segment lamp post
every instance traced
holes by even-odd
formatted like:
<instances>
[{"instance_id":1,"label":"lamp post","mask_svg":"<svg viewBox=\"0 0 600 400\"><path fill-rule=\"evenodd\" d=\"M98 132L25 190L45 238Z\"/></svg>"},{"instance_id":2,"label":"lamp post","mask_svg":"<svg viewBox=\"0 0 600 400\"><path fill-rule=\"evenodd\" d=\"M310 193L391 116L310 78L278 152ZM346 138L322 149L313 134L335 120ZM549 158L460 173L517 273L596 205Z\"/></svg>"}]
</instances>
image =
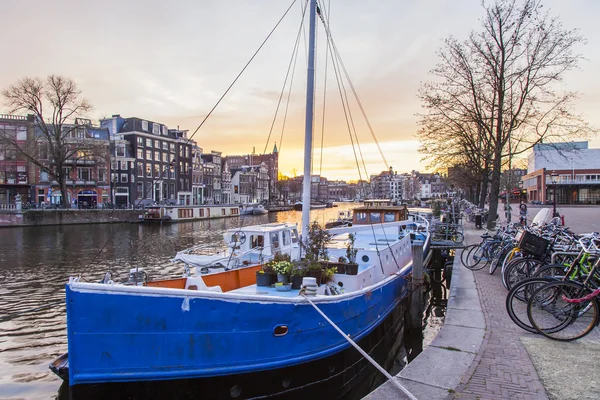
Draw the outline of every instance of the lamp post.
<instances>
[{"instance_id":1,"label":"lamp post","mask_svg":"<svg viewBox=\"0 0 600 400\"><path fill-rule=\"evenodd\" d=\"M523 181L519 181L518 183L519 191L519 204L521 199L522 201L523 195L523 189L524 185Z\"/></svg>"},{"instance_id":2,"label":"lamp post","mask_svg":"<svg viewBox=\"0 0 600 400\"><path fill-rule=\"evenodd\" d=\"M553 217L557 217L556 204L556 186L558 179L558 175L554 170L551 175L551 180L553 187Z\"/></svg>"}]
</instances>

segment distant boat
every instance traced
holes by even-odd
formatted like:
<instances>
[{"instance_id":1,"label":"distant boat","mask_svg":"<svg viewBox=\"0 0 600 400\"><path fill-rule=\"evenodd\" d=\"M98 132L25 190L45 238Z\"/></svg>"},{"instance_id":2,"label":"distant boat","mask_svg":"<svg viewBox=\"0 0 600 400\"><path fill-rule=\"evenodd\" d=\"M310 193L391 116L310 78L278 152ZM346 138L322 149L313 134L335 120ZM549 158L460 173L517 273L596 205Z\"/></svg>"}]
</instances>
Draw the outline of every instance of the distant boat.
<instances>
[{"instance_id":1,"label":"distant boat","mask_svg":"<svg viewBox=\"0 0 600 400\"><path fill-rule=\"evenodd\" d=\"M220 205L164 205L147 207L140 219L141 222L161 223L190 221L216 218L233 217L239 217L240 213L240 209L238 205L232 204L224 204Z\"/></svg>"},{"instance_id":2,"label":"distant boat","mask_svg":"<svg viewBox=\"0 0 600 400\"><path fill-rule=\"evenodd\" d=\"M268 209L265 209L264 205L259 203L246 203L248 204L243 204L240 208L240 214L245 215L263 215L268 213Z\"/></svg>"},{"instance_id":3,"label":"distant boat","mask_svg":"<svg viewBox=\"0 0 600 400\"><path fill-rule=\"evenodd\" d=\"M319 203L315 202L310 204L310 209L319 209L326 208L327 206L327 204L323 203ZM302 211L303 209L303 204L301 201L297 201L299 202L294 203L294 209L298 211Z\"/></svg>"}]
</instances>

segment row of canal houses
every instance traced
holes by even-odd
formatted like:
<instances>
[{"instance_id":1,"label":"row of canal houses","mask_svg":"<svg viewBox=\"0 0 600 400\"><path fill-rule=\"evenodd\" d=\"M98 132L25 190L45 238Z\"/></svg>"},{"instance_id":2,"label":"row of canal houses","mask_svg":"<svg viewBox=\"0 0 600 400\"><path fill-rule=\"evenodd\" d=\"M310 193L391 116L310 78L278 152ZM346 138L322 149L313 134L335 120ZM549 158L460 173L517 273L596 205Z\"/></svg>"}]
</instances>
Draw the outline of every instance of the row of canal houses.
<instances>
[{"instance_id":1,"label":"row of canal houses","mask_svg":"<svg viewBox=\"0 0 600 400\"><path fill-rule=\"evenodd\" d=\"M171 129L163 124L135 117L123 118L118 114L94 124L89 120L77 119L73 125L62 128L69 130L67 141L72 140L72 146L80 146L85 142L86 151L74 151L65 164L63 170L66 176L67 194L73 207L100 207L108 205L125 206L154 203L173 204L204 204L241 203L255 201L266 201L277 177L277 151L276 146L273 154L260 156L253 164L235 162L232 169L219 151L204 152L193 140L189 140L187 130ZM34 116L0 115L0 136L12 138L15 142L0 141L0 204L12 204L18 193L25 202L52 204L60 204L61 193L57 182L42 169L18 151L16 147L27 148L36 147L35 157L41 164L51 163L47 145L36 127Z\"/></svg>"},{"instance_id":2,"label":"row of canal houses","mask_svg":"<svg viewBox=\"0 0 600 400\"><path fill-rule=\"evenodd\" d=\"M118 114L94 124L89 120L77 119L74 125L67 127L72 145L86 147L87 151L77 151L67 160L63 169L66 175L67 196L72 207L98 207L110 205L125 207L139 204L146 205L154 203L192 205L283 201L288 204L301 199L303 176L279 180L278 161L279 154L276 144L270 154L224 155L218 151L206 152L189 138L187 130L171 129L163 124L135 117L123 118ZM398 174L391 169L371 176L368 182L347 183L343 181L331 181L319 175L311 176L312 196L314 201L334 201L370 198L387 198L398 202L439 197L446 191L444 180L438 175L416 172ZM53 204L61 204L61 192L56 181L6 142L0 141L0 205L13 203L18 193L25 202ZM0 135L13 137L19 147L28 148L32 142L37 148L36 158L43 164L51 162L47 145L42 141L33 116L0 115Z\"/></svg>"}]
</instances>

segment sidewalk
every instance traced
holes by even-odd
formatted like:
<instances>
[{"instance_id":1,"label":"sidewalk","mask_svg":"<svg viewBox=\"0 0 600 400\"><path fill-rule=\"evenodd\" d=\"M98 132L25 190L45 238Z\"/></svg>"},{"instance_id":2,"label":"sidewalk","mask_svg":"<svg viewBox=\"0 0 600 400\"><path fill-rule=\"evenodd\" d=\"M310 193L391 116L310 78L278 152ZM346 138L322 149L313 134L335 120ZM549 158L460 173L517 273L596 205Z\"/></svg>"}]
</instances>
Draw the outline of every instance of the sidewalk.
<instances>
[{"instance_id":1,"label":"sidewalk","mask_svg":"<svg viewBox=\"0 0 600 400\"><path fill-rule=\"evenodd\" d=\"M600 333L598 329L579 341L571 342L556 342L539 335L529 333L517 327L508 316L505 306L506 290L502 284L499 270L492 276L486 268L473 273L478 291L482 310L485 317L486 331L482 346L469 371L455 390L455 394L446 397L449 399L600 399L600 381L594 368L600 358ZM466 240L470 243L477 242L482 231L474 230L470 223L465 228Z\"/></svg>"}]
</instances>

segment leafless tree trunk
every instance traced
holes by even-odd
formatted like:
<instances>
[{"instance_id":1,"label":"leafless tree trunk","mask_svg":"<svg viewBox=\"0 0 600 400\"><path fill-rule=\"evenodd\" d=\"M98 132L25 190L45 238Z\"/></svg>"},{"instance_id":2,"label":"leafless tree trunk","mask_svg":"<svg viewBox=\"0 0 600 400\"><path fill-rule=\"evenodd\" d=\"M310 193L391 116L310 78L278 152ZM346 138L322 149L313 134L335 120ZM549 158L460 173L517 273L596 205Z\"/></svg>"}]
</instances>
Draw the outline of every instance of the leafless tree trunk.
<instances>
[{"instance_id":1,"label":"leafless tree trunk","mask_svg":"<svg viewBox=\"0 0 600 400\"><path fill-rule=\"evenodd\" d=\"M421 88L419 95L428 114L421 116L422 126L420 136L431 137L430 125L446 125L449 135L438 139L441 143L453 140L469 141L469 135L478 140L484 152L483 161L489 162L490 204L488 228L492 228L497 212L501 170L507 157L524 153L543 140L561 142L576 137L586 136L595 131L570 109L576 93L559 93L556 87L566 71L576 68L582 56L573 52L574 46L585 41L576 30L565 30L556 18L543 11L542 0L496 0L482 3L485 11L480 32L471 32L467 40L460 42L452 37L448 38L439 52L440 62L431 72L437 81L425 83ZM464 130L465 124L474 125L479 129Z\"/></svg>"},{"instance_id":2,"label":"leafless tree trunk","mask_svg":"<svg viewBox=\"0 0 600 400\"><path fill-rule=\"evenodd\" d=\"M67 187L66 182L69 178L65 173L64 169L66 161L76 156L80 152L84 154L93 150L96 146L93 142L82 140L72 136L82 126L76 123L78 117L85 116L92 108L86 99L80 99L81 92L74 81L69 78L54 75L50 75L44 80L37 78L25 78L3 90L2 94L11 113L20 113L33 114L35 118L35 136L24 145L20 144L8 137L0 137L0 139L8 142L17 148L18 152L55 180L60 188L63 206L68 207ZM47 150L47 160L40 157L40 146Z\"/></svg>"}]
</instances>

